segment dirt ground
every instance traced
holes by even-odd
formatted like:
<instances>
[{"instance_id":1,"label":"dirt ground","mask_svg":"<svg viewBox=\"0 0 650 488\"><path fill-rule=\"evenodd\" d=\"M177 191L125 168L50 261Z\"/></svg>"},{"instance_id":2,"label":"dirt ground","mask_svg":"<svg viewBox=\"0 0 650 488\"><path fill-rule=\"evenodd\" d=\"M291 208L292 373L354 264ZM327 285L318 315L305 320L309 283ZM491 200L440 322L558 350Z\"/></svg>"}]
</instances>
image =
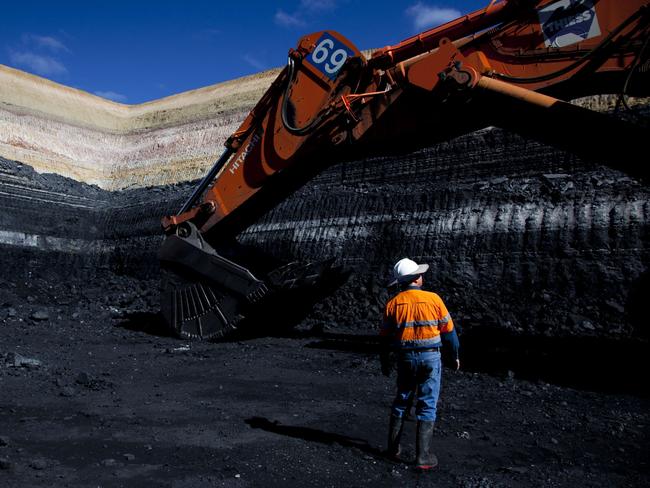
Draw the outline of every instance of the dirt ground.
<instances>
[{"instance_id":1,"label":"dirt ground","mask_svg":"<svg viewBox=\"0 0 650 488\"><path fill-rule=\"evenodd\" d=\"M546 486L647 487L649 480L650 401L647 396L586 391L520 378L517 373L493 374L445 369L434 447L441 465L434 473L418 475L410 464L393 464L382 458L395 379L381 376L372 336L338 332L334 323L319 331L296 330L281 336L241 337L218 343L182 341L163 335L157 318L154 285L117 277L87 288L78 296L73 286L48 280L19 283L0 282L0 487L68 486L72 487L355 486L452 486L457 487ZM405 437L408 457L414 458L414 421L409 421ZM626 374L626 366L602 357L602 368Z\"/></svg>"}]
</instances>

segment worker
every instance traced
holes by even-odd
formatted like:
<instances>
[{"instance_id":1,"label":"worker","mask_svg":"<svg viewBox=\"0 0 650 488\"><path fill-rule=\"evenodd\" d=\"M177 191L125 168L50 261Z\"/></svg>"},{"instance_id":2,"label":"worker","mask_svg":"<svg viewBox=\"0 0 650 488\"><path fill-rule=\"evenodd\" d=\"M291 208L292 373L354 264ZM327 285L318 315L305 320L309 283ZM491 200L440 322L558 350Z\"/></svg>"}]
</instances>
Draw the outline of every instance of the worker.
<instances>
[{"instance_id":1,"label":"worker","mask_svg":"<svg viewBox=\"0 0 650 488\"><path fill-rule=\"evenodd\" d=\"M417 426L416 449L416 469L429 470L436 467L438 462L430 447L436 415L436 409L441 383L441 353L442 339L450 345L456 370L460 369L459 342L452 320L442 299L436 294L422 290L423 275L430 267L426 264L419 264L405 257L396 263L393 270L394 280L389 286L397 285L400 291L386 303L380 334L382 345L380 357L382 373L389 377L392 368L391 355L393 351L397 364L397 393L391 409L387 454L392 460L401 461L400 440L406 415L413 396L417 397L416 410Z\"/></svg>"}]
</instances>

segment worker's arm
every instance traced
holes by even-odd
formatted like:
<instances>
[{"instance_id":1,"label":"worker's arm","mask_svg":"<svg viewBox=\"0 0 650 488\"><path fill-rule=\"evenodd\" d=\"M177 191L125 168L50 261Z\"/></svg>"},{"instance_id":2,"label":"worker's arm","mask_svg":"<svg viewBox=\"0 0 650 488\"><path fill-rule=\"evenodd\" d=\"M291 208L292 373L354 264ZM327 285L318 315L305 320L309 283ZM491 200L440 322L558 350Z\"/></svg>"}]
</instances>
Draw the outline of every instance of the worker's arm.
<instances>
[{"instance_id":1,"label":"worker's arm","mask_svg":"<svg viewBox=\"0 0 650 488\"><path fill-rule=\"evenodd\" d=\"M441 339L451 346L452 352L454 359L455 365L455 369L458 370L460 369L459 351L460 346L458 337L455 329L453 329L449 332L441 332Z\"/></svg>"},{"instance_id":2,"label":"worker's arm","mask_svg":"<svg viewBox=\"0 0 650 488\"><path fill-rule=\"evenodd\" d=\"M438 305L439 307L441 318L439 321L439 326L442 340L451 348L456 371L460 369L459 351L460 347L458 336L452 319L443 301L438 297L439 301Z\"/></svg>"}]
</instances>

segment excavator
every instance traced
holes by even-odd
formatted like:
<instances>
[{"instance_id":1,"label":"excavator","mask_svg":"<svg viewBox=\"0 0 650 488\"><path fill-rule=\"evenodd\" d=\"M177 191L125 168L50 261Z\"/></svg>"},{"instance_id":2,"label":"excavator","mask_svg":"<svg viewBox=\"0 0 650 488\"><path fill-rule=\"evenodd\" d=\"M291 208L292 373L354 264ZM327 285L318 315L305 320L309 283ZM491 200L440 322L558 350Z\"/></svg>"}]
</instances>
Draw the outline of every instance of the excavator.
<instances>
[{"instance_id":1,"label":"excavator","mask_svg":"<svg viewBox=\"0 0 650 488\"><path fill-rule=\"evenodd\" d=\"M492 0L486 7L366 56L345 37L335 31L320 31L301 37L296 48L289 50L287 64L237 130L225 141L225 150L177 213L161 219L166 236L159 253L163 276L161 286L161 312L172 332L183 338L218 338L230 334L257 305L282 291L315 283L331 263L287 264L262 275L237 261L231 246L235 236L325 168L337 162L415 150L488 126L502 127L611 166L641 180L648 180L648 168L638 163L649 134L647 124L631 122L632 117L616 117L577 106L566 101L594 94L618 94L619 105L633 114L628 97L649 95L650 50L650 1L639 0Z\"/></svg>"}]
</instances>

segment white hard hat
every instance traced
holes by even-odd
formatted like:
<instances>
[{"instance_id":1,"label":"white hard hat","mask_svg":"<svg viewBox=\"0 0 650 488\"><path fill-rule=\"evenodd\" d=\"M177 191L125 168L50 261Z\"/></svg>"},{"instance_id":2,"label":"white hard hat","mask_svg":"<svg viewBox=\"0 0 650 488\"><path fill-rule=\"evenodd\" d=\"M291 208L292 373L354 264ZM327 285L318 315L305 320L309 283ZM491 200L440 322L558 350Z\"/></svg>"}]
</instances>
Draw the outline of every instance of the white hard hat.
<instances>
[{"instance_id":1,"label":"white hard hat","mask_svg":"<svg viewBox=\"0 0 650 488\"><path fill-rule=\"evenodd\" d=\"M394 280L388 286L392 286L398 283L403 283L413 281L420 275L424 274L429 268L429 264L422 264L418 265L415 261L407 258L403 258L396 263L393 269Z\"/></svg>"}]
</instances>

